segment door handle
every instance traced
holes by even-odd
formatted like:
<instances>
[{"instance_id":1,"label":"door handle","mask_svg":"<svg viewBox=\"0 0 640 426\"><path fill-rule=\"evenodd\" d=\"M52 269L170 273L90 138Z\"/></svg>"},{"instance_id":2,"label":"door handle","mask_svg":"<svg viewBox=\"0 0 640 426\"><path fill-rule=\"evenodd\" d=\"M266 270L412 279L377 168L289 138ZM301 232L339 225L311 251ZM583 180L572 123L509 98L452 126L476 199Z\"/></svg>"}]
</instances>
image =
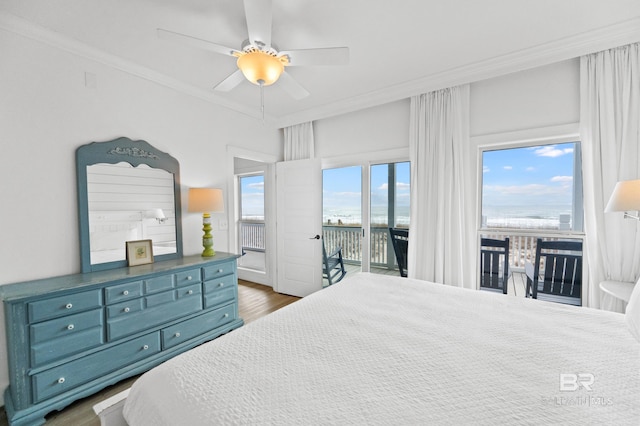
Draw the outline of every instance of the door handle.
<instances>
[{"instance_id":1,"label":"door handle","mask_svg":"<svg viewBox=\"0 0 640 426\"><path fill-rule=\"evenodd\" d=\"M321 238L320 235L316 234L318 235L313 236L315 237L308 238L310 239L314 239L319 240Z\"/></svg>"}]
</instances>

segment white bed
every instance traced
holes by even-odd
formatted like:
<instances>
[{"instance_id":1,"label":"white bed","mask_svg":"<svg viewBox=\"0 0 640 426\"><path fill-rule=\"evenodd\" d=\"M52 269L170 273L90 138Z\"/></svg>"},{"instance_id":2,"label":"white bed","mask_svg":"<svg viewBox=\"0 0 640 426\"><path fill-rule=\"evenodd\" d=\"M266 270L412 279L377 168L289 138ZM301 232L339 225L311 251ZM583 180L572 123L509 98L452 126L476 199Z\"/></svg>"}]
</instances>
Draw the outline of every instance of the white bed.
<instances>
[{"instance_id":1,"label":"white bed","mask_svg":"<svg viewBox=\"0 0 640 426\"><path fill-rule=\"evenodd\" d=\"M222 337L183 354L144 374L132 387L124 404L124 416L130 425L301 424L629 424L640 425L640 345L629 332L622 314L456 288L422 281L362 273L353 276Z\"/></svg>"}]
</instances>

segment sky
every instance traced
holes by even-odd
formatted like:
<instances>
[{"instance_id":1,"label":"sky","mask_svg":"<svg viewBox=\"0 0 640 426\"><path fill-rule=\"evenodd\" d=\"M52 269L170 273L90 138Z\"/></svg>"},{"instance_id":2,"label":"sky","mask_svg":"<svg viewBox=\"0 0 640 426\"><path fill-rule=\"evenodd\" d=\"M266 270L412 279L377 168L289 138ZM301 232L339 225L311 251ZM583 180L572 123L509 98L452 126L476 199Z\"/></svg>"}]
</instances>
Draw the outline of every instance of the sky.
<instances>
[{"instance_id":1,"label":"sky","mask_svg":"<svg viewBox=\"0 0 640 426\"><path fill-rule=\"evenodd\" d=\"M575 143L570 143L488 151L483 152L483 206L512 206L541 205L545 206L572 205L574 153Z\"/></svg>"},{"instance_id":2,"label":"sky","mask_svg":"<svg viewBox=\"0 0 640 426\"><path fill-rule=\"evenodd\" d=\"M484 151L482 162L483 166L482 180L483 207L542 206L571 206L573 189L574 143L567 143L532 147ZM361 214L362 168L359 166L323 170L323 208L324 212L341 210ZM241 183L243 210L244 216L264 216L264 182L262 176L242 177ZM372 212L377 207L385 207L387 202L388 174L387 164L371 166L371 200ZM396 183L397 205L409 208L410 168L408 161L396 165Z\"/></svg>"},{"instance_id":3,"label":"sky","mask_svg":"<svg viewBox=\"0 0 640 426\"><path fill-rule=\"evenodd\" d=\"M250 176L242 177L240 181L241 185L241 193L242 213L244 217L260 217L264 218L264 177L260 175L258 176Z\"/></svg>"}]
</instances>

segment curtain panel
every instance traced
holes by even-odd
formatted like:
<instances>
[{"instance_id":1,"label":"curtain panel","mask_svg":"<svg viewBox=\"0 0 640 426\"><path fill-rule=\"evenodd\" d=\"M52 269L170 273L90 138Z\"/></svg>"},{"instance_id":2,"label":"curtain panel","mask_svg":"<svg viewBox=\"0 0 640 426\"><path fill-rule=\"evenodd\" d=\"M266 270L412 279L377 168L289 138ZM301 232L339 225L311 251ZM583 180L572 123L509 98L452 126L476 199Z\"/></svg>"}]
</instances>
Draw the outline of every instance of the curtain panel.
<instances>
[{"instance_id":1,"label":"curtain panel","mask_svg":"<svg viewBox=\"0 0 640 426\"><path fill-rule=\"evenodd\" d=\"M624 305L612 297L602 294L598 285L602 280L635 281L640 273L640 226L637 220L623 219L622 213L603 213L616 182L640 178L640 58L639 54L640 44L637 43L581 57L581 120L580 127L583 151L583 179L586 247L588 274L587 306L623 312Z\"/></svg>"},{"instance_id":2,"label":"curtain panel","mask_svg":"<svg viewBox=\"0 0 640 426\"><path fill-rule=\"evenodd\" d=\"M476 178L474 162L476 151L469 146L469 85L464 85L411 97L410 136L411 183L411 218L408 257L408 273L410 277L463 287L476 288L477 273L476 268L477 253L476 220Z\"/></svg>"},{"instance_id":3,"label":"curtain panel","mask_svg":"<svg viewBox=\"0 0 640 426\"><path fill-rule=\"evenodd\" d=\"M283 128L284 130L284 161L307 159L314 158L314 144L313 127L312 122L307 122Z\"/></svg>"}]
</instances>

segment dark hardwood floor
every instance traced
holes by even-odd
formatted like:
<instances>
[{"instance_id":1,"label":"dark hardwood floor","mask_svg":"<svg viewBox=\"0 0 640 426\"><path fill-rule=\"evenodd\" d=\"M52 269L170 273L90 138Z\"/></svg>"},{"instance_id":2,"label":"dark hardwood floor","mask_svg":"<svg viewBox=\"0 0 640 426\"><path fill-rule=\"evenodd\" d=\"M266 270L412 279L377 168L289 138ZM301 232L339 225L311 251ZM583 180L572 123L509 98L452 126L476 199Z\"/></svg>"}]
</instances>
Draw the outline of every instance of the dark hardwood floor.
<instances>
[{"instance_id":1,"label":"dark hardwood floor","mask_svg":"<svg viewBox=\"0 0 640 426\"><path fill-rule=\"evenodd\" d=\"M239 280L239 314L246 324L298 300L299 298L274 292L270 287L246 281ZM137 377L132 377L107 388L96 394L76 402L61 411L49 414L46 418L46 426L100 426L100 420L94 413L92 407L97 403L130 387ZM3 407L0 411L0 426L4 426L8 424Z\"/></svg>"}]
</instances>

